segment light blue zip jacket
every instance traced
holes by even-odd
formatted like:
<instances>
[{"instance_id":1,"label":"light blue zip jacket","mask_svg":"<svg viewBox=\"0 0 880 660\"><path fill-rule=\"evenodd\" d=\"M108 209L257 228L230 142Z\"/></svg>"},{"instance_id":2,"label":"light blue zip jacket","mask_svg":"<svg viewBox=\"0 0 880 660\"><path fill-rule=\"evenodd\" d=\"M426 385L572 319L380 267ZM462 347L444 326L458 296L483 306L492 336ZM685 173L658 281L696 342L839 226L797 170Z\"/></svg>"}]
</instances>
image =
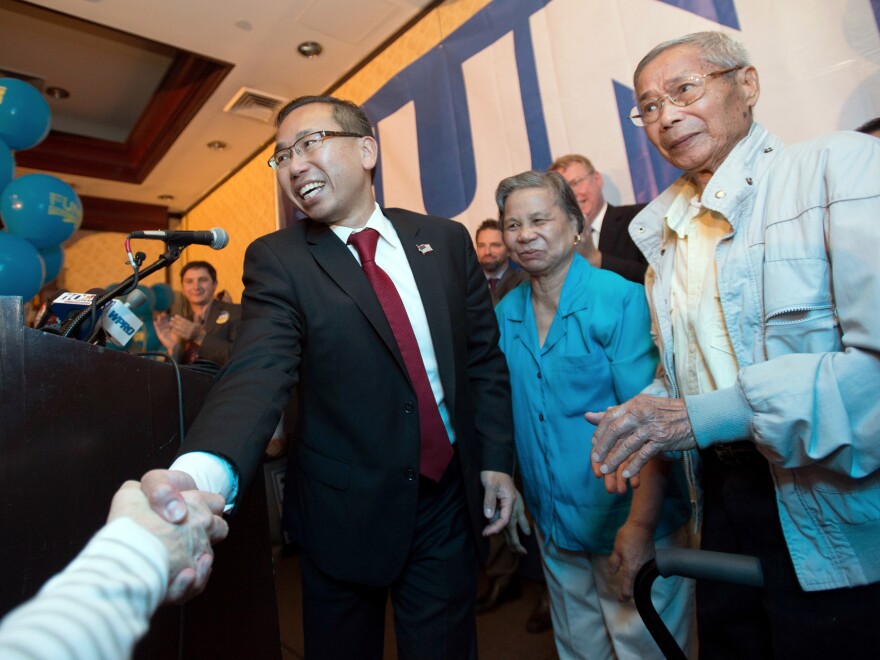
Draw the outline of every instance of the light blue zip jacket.
<instances>
[{"instance_id":1,"label":"light blue zip jacket","mask_svg":"<svg viewBox=\"0 0 880 660\"><path fill-rule=\"evenodd\" d=\"M685 397L697 444L704 449L715 443L752 439L771 465L784 536L801 586L806 590L822 590L880 582L880 279L880 140L853 132L837 133L788 147L756 123L713 175L701 197L703 206L722 214L733 227L715 249L720 303L739 369L736 385L710 393ZM663 372L644 392L660 396L679 397L675 376L669 301L675 243L666 231L664 215L683 184L680 179L641 212L630 225L630 233L650 263L646 284Z\"/></svg>"}]
</instances>

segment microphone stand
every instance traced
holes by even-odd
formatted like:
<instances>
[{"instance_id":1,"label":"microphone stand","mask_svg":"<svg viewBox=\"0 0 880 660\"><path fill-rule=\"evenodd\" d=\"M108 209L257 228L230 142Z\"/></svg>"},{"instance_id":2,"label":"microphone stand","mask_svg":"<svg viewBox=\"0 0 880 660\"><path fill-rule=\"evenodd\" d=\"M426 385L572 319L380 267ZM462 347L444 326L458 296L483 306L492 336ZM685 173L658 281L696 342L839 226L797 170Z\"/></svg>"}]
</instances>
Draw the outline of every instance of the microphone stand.
<instances>
[{"instance_id":1,"label":"microphone stand","mask_svg":"<svg viewBox=\"0 0 880 660\"><path fill-rule=\"evenodd\" d=\"M95 313L110 301L136 287L139 280L163 268L167 268L180 257L182 249L188 245L184 241L166 241L166 251L161 254L155 262L140 271L140 265L145 257L144 253L138 253L135 258L136 271L121 283L106 293L97 298L94 302L93 308L85 309L64 324L61 328L60 335L64 337L70 337L82 324L90 314Z\"/></svg>"}]
</instances>

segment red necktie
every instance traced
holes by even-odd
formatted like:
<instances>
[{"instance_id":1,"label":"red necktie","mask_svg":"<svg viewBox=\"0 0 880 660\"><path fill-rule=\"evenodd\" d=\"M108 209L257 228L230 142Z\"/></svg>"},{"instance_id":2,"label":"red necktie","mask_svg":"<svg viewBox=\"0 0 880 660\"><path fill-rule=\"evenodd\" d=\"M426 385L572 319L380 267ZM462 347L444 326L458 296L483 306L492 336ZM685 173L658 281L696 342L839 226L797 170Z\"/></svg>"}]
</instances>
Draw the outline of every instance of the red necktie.
<instances>
[{"instance_id":1,"label":"red necktie","mask_svg":"<svg viewBox=\"0 0 880 660\"><path fill-rule=\"evenodd\" d=\"M499 279L500 278L495 277L491 277L488 281L489 286L490 290L494 292L497 286Z\"/></svg>"},{"instance_id":2,"label":"red necktie","mask_svg":"<svg viewBox=\"0 0 880 660\"><path fill-rule=\"evenodd\" d=\"M200 346L195 342L191 340L188 340L184 343L178 363L181 364L190 365L194 363L198 356ZM204 319L198 316L195 316L194 321L200 325L204 325Z\"/></svg>"},{"instance_id":3,"label":"red necktie","mask_svg":"<svg viewBox=\"0 0 880 660\"><path fill-rule=\"evenodd\" d=\"M375 229L368 228L351 234L347 242L357 249L363 270L377 296L390 325L404 361L417 397L420 426L420 474L435 481L440 480L453 455L453 451L430 384L415 335L400 296L390 277L375 262L375 253L379 235Z\"/></svg>"}]
</instances>

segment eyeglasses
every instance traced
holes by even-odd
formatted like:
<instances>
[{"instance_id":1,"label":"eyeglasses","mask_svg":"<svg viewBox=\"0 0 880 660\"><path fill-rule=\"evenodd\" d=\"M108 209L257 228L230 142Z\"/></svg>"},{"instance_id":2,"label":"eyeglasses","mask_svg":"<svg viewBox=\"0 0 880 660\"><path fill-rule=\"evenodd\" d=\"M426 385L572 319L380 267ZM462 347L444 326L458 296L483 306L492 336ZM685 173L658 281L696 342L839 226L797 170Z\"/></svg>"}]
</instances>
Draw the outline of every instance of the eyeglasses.
<instances>
[{"instance_id":1,"label":"eyeglasses","mask_svg":"<svg viewBox=\"0 0 880 660\"><path fill-rule=\"evenodd\" d=\"M741 65L701 75L692 74L684 76L675 82L672 90L665 95L644 101L632 108L629 117L635 125L641 127L656 122L659 118L666 98L676 106L685 107L698 101L705 94L705 78L722 75L744 68Z\"/></svg>"},{"instance_id":2,"label":"eyeglasses","mask_svg":"<svg viewBox=\"0 0 880 660\"><path fill-rule=\"evenodd\" d=\"M289 164L293 157L294 153L298 156L318 150L327 138L340 137L366 137L361 134L350 132L322 130L307 134L301 137L297 140L289 147L285 147L276 151L268 161L268 165L274 170Z\"/></svg>"},{"instance_id":3,"label":"eyeglasses","mask_svg":"<svg viewBox=\"0 0 880 660\"><path fill-rule=\"evenodd\" d=\"M575 178L568 182L569 187L573 189L583 183L589 178L596 174L595 170L593 170L584 175L580 177Z\"/></svg>"}]
</instances>

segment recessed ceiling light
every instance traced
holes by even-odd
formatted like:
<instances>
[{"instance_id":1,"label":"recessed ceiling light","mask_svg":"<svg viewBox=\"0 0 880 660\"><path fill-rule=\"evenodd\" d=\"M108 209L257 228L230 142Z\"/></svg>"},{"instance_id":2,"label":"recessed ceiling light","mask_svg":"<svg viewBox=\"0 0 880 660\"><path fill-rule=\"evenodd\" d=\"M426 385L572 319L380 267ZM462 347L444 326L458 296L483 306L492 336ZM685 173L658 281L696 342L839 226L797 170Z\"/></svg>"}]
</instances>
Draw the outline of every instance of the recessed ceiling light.
<instances>
[{"instance_id":1,"label":"recessed ceiling light","mask_svg":"<svg viewBox=\"0 0 880 660\"><path fill-rule=\"evenodd\" d=\"M50 97L57 100L64 99L68 98L70 95L69 91L63 88L55 86L46 88L45 94Z\"/></svg>"},{"instance_id":2,"label":"recessed ceiling light","mask_svg":"<svg viewBox=\"0 0 880 660\"><path fill-rule=\"evenodd\" d=\"M168 194L160 194L159 196L158 194L158 199L162 201L170 201L174 199L174 195Z\"/></svg>"},{"instance_id":3,"label":"recessed ceiling light","mask_svg":"<svg viewBox=\"0 0 880 660\"><path fill-rule=\"evenodd\" d=\"M299 53L305 57L310 59L320 55L322 51L322 47L318 42L312 41L307 41L300 44L297 49Z\"/></svg>"},{"instance_id":4,"label":"recessed ceiling light","mask_svg":"<svg viewBox=\"0 0 880 660\"><path fill-rule=\"evenodd\" d=\"M221 151L227 148L228 144L222 141L216 140L208 143L207 146L208 148L215 151Z\"/></svg>"}]
</instances>

